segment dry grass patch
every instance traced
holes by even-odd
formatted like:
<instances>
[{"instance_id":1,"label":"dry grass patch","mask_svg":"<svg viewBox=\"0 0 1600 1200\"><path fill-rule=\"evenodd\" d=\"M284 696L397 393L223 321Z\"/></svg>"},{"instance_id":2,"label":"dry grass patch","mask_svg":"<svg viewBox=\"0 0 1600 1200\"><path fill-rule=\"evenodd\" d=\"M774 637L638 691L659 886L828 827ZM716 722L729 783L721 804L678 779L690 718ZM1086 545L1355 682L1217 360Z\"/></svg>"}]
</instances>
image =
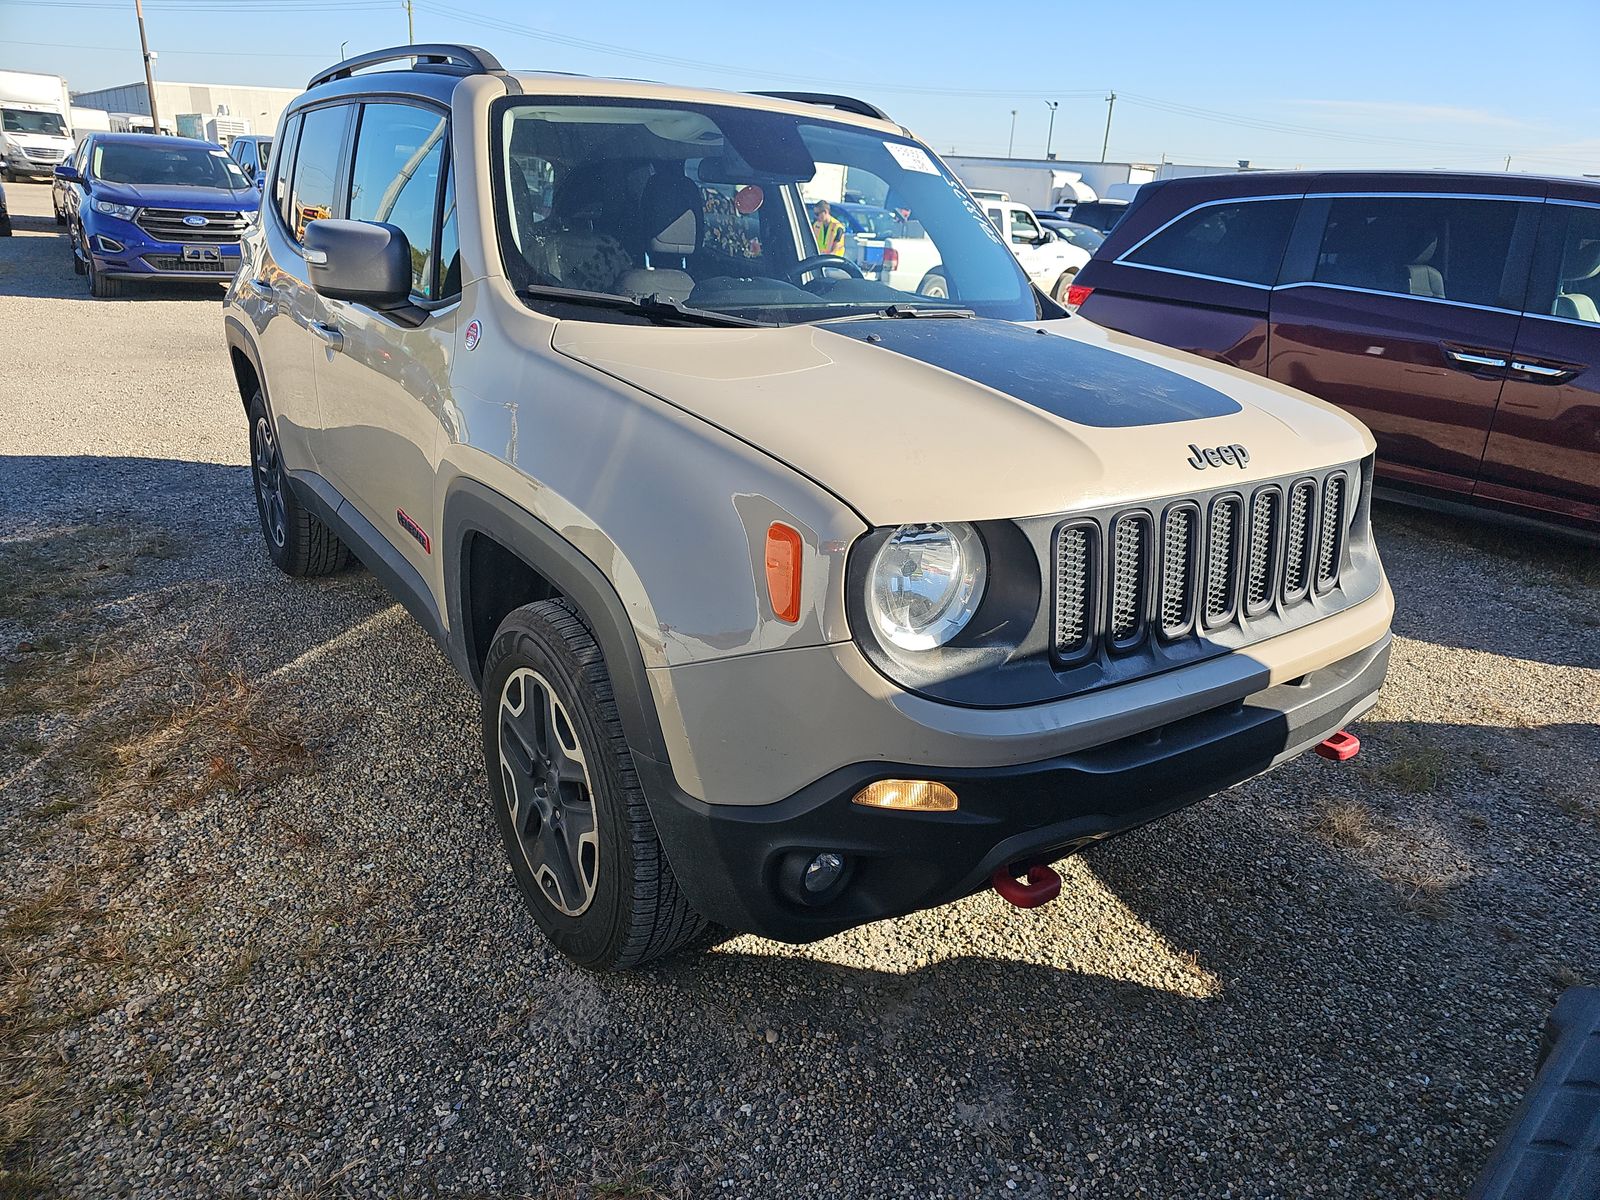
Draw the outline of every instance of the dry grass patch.
<instances>
[{"instance_id":1,"label":"dry grass patch","mask_svg":"<svg viewBox=\"0 0 1600 1200\"><path fill-rule=\"evenodd\" d=\"M1406 794L1428 794L1439 788L1446 762L1444 750L1437 743L1417 738L1397 738L1388 745L1386 756L1366 767L1368 777L1381 786Z\"/></svg>"},{"instance_id":2,"label":"dry grass patch","mask_svg":"<svg viewBox=\"0 0 1600 1200\"><path fill-rule=\"evenodd\" d=\"M1325 841L1337 847L1356 850L1365 850L1376 844L1380 836L1373 814L1364 804L1353 800L1344 800L1328 805L1315 829Z\"/></svg>"}]
</instances>

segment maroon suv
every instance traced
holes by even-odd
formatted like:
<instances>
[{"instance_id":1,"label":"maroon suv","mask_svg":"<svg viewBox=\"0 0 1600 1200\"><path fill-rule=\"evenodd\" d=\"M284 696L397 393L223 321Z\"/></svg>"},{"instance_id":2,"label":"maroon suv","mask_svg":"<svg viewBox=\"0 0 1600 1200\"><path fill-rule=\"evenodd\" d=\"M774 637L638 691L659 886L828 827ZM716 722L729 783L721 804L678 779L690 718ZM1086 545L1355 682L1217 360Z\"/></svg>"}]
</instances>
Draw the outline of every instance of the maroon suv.
<instances>
[{"instance_id":1,"label":"maroon suv","mask_svg":"<svg viewBox=\"0 0 1600 1200\"><path fill-rule=\"evenodd\" d=\"M1079 276L1070 298L1083 315L1102 325L1230 363L1309 392L1359 415L1377 437L1379 479L1416 499L1468 502L1590 534L1600 534L1600 184L1573 179L1407 172L1283 173L1214 176L1149 183Z\"/></svg>"}]
</instances>

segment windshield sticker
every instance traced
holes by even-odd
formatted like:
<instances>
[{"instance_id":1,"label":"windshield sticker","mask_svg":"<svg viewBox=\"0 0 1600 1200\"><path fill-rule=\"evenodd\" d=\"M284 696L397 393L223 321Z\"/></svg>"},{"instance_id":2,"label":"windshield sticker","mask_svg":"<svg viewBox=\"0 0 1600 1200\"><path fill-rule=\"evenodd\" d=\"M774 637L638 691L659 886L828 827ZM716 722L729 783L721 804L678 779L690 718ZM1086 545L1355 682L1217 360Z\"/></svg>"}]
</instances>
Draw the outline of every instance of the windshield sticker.
<instances>
[{"instance_id":1,"label":"windshield sticker","mask_svg":"<svg viewBox=\"0 0 1600 1200\"><path fill-rule=\"evenodd\" d=\"M928 155L921 147L885 141L883 144L901 168L910 171L938 175L939 171Z\"/></svg>"}]
</instances>

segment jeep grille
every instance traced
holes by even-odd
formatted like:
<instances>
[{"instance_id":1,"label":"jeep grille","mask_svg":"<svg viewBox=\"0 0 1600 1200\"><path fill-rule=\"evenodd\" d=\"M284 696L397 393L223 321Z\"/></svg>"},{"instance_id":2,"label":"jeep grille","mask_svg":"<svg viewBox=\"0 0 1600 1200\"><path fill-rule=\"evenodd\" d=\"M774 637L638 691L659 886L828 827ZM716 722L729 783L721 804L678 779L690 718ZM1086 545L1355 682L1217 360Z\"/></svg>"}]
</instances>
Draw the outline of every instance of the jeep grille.
<instances>
[{"instance_id":1,"label":"jeep grille","mask_svg":"<svg viewBox=\"0 0 1600 1200\"><path fill-rule=\"evenodd\" d=\"M1351 516L1349 468L1340 468L1320 476L1225 490L1163 504L1158 520L1144 507L1073 519L1058 526L1054 535L1055 657L1062 664L1080 661L1101 650L1114 654L1133 650L1152 630L1164 642L1231 629L1249 633L1249 623L1305 604L1339 584Z\"/></svg>"}]
</instances>

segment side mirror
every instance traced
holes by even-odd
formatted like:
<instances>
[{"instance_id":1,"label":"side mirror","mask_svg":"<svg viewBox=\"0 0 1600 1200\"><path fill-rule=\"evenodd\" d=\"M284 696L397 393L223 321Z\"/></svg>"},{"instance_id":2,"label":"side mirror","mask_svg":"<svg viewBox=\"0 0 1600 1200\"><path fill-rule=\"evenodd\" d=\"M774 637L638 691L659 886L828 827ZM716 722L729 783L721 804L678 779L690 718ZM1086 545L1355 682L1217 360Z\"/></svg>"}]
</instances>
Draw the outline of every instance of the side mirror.
<instances>
[{"instance_id":1,"label":"side mirror","mask_svg":"<svg viewBox=\"0 0 1600 1200\"><path fill-rule=\"evenodd\" d=\"M360 304L379 310L409 309L413 266L408 237L394 225L335 219L320 219L307 226L303 237L311 284L317 293L326 297Z\"/></svg>"},{"instance_id":2,"label":"side mirror","mask_svg":"<svg viewBox=\"0 0 1600 1200\"><path fill-rule=\"evenodd\" d=\"M63 163L55 166L53 174L56 179L73 183L80 182L80 176L75 166L70 163Z\"/></svg>"},{"instance_id":3,"label":"side mirror","mask_svg":"<svg viewBox=\"0 0 1600 1200\"><path fill-rule=\"evenodd\" d=\"M1051 243L1057 240L1055 233L1050 230L1046 229L1042 231L1036 244L1043 245Z\"/></svg>"}]
</instances>

